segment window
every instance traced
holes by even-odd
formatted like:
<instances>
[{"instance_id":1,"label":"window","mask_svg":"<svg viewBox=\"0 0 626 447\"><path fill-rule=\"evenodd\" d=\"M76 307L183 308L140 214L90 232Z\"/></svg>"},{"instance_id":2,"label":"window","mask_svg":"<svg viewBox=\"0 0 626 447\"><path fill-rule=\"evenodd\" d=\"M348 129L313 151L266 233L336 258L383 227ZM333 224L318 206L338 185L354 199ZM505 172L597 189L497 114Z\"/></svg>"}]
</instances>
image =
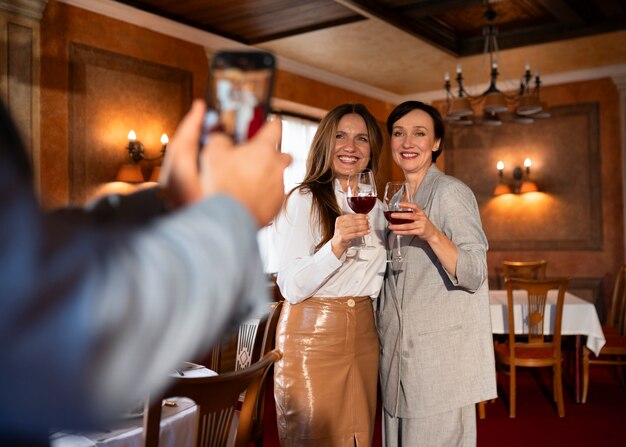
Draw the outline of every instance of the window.
<instances>
[{"instance_id":1,"label":"window","mask_svg":"<svg viewBox=\"0 0 626 447\"><path fill-rule=\"evenodd\" d=\"M293 159L291 165L284 171L285 194L298 185L304 177L306 170L306 163L311 143L318 126L318 122L313 120L286 115L281 115L282 127L282 131L281 152L290 154ZM264 268L267 273L274 273L277 269L271 251L273 234L271 224L258 232L258 241Z\"/></svg>"}]
</instances>

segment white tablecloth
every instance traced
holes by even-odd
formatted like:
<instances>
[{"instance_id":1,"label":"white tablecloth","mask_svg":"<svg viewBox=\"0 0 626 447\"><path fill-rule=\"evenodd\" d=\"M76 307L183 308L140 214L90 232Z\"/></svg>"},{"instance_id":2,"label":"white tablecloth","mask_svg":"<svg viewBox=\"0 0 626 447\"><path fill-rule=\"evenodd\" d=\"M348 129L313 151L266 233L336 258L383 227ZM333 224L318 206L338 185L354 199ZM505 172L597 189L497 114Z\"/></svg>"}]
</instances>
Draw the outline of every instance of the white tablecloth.
<instances>
[{"instance_id":1,"label":"white tablecloth","mask_svg":"<svg viewBox=\"0 0 626 447\"><path fill-rule=\"evenodd\" d=\"M54 433L50 439L51 447L142 447L143 417L139 417L125 419L101 432L75 433ZM176 407L164 406L162 410L160 437L159 447L188 447L193 445L195 423L196 405L188 398L169 398L166 400L178 402ZM214 376L215 372L206 368L197 368L199 369L183 370L186 377Z\"/></svg>"},{"instance_id":2,"label":"white tablecloth","mask_svg":"<svg viewBox=\"0 0 626 447\"><path fill-rule=\"evenodd\" d=\"M561 335L583 335L587 337L586 346L597 355L606 341L601 326L597 312L593 304L566 291L564 303ZM507 309L507 290L489 290L491 315L492 333L497 334L505 334L509 333ZM515 333L523 333L523 329L527 330L527 296L525 291L515 290L513 294L514 301ZM553 290L548 293L547 301L549 306L546 310L544 329L544 334L552 334L554 330L554 312L556 304L557 291Z\"/></svg>"}]
</instances>

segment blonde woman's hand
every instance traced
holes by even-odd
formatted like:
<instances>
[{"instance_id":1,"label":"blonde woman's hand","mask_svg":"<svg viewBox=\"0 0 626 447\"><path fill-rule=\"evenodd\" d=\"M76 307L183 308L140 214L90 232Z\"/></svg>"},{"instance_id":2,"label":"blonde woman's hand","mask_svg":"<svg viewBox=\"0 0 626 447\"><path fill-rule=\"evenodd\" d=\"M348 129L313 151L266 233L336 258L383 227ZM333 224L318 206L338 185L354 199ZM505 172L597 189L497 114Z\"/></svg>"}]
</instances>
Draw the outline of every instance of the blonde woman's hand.
<instances>
[{"instance_id":1,"label":"blonde woman's hand","mask_svg":"<svg viewBox=\"0 0 626 447\"><path fill-rule=\"evenodd\" d=\"M367 215L361 214L346 214L338 217L335 222L335 227L334 234L331 240L332 251L338 259L342 256L345 251L349 248L353 239L355 238L364 236L369 233L370 229L369 222Z\"/></svg>"}]
</instances>

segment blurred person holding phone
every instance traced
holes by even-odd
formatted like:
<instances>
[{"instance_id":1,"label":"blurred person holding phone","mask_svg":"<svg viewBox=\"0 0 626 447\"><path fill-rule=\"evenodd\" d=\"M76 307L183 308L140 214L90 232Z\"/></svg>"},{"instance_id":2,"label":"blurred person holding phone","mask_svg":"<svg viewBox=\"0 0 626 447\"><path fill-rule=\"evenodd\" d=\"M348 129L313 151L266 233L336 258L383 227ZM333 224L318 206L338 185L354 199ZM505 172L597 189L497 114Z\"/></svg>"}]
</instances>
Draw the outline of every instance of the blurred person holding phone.
<instances>
[{"instance_id":1,"label":"blurred person holding phone","mask_svg":"<svg viewBox=\"0 0 626 447\"><path fill-rule=\"evenodd\" d=\"M278 267L277 283L286 301L280 317L276 338L277 346L284 354L274 367L274 389L279 437L282 447L331 446L370 446L372 442L377 392L379 345L374 319L372 300L377 297L383 281L386 259L384 240L385 223L380 200L376 199L374 207L367 215L354 213L347 202L348 178L370 167L375 173L382 148L382 134L375 119L362 104L342 104L331 110L321 121L312 143L304 181L290 192L283 209L274 223ZM362 238L373 248L366 250L356 248Z\"/></svg>"},{"instance_id":2,"label":"blurred person holding phone","mask_svg":"<svg viewBox=\"0 0 626 447\"><path fill-rule=\"evenodd\" d=\"M280 121L266 123L250 141L237 146L225 134L213 133L200 154L198 142L206 105L197 99L181 122L168 147L161 178L161 186L125 197L110 197L94 206L91 212L42 213L31 185L32 177L28 160L10 116L0 102L0 363L0 445L46 445L50 429L77 429L97 426L140 399L166 385L168 375L184 361L210 349L224 331L265 306L269 299L256 240L256 230L270 222L284 201L283 172L291 157L275 151L281 135Z\"/></svg>"}]
</instances>

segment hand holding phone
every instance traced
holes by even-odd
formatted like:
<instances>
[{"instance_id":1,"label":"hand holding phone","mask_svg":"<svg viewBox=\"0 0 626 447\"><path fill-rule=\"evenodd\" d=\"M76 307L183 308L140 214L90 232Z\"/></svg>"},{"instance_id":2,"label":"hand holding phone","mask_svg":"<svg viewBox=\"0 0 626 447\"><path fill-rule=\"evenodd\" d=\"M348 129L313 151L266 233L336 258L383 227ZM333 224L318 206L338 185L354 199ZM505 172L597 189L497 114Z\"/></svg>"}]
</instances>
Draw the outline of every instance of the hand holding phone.
<instances>
[{"instance_id":1,"label":"hand holding phone","mask_svg":"<svg viewBox=\"0 0 626 447\"><path fill-rule=\"evenodd\" d=\"M221 51L214 56L211 67L207 99L207 112L204 120L201 141L201 147L205 144L209 134L214 131L222 131L231 136L236 144L247 140L256 133L265 121L270 108L270 100L273 86L275 66L275 60L272 54L264 51Z\"/></svg>"}]
</instances>

